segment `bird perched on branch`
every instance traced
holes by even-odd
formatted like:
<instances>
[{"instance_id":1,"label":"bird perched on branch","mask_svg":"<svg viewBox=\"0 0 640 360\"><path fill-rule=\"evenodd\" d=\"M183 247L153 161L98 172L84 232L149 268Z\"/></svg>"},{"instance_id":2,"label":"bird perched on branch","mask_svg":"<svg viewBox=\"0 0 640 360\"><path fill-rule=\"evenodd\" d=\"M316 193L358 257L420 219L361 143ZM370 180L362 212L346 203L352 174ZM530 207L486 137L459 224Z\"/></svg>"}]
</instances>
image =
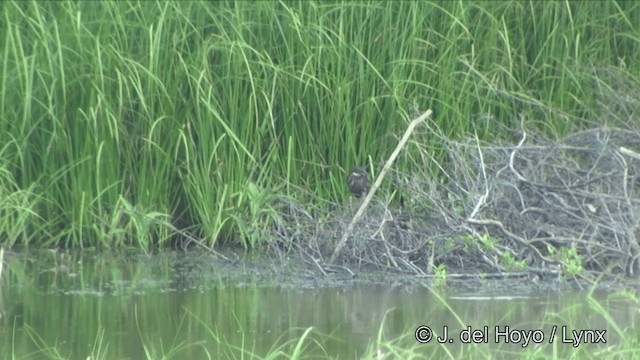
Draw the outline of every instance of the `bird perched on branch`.
<instances>
[{"instance_id":1,"label":"bird perched on branch","mask_svg":"<svg viewBox=\"0 0 640 360\"><path fill-rule=\"evenodd\" d=\"M370 183L367 170L363 167L353 167L350 172L347 178L347 183L349 190L356 198L360 198L364 195L367 194L370 188Z\"/></svg>"}]
</instances>

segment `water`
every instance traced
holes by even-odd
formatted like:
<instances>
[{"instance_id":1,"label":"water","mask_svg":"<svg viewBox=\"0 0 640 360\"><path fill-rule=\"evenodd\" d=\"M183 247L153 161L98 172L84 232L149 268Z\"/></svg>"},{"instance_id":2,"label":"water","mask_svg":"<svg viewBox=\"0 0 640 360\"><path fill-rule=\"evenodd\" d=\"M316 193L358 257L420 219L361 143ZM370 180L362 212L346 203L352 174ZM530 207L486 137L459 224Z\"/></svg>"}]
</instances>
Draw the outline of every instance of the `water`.
<instances>
[{"instance_id":1,"label":"water","mask_svg":"<svg viewBox=\"0 0 640 360\"><path fill-rule=\"evenodd\" d=\"M394 357L381 344L414 349L425 357L438 352L474 358L479 350L482 359L495 348L506 354L522 352L523 346L545 354L571 354L578 330L592 330L593 340L604 331L605 343L579 345L586 354L594 354L621 343L625 337L637 338L638 303L632 290L621 295L607 291L547 291L533 286L511 287L488 286L471 291L452 285L445 290L435 291L417 282L395 282L380 284L349 279L327 280L307 273L273 270L275 266L252 261L232 263L220 262L205 254L174 252L150 256L119 254L73 254L52 252L6 255L1 288L0 354L15 358L26 357L84 359L91 357L141 359L167 357L196 359L207 358L222 359L271 355L278 348L290 354L307 329L313 328L302 350L302 358L361 358L366 353ZM413 333L421 326L428 326L434 333L429 344L418 344ZM472 336L481 344L473 348L461 342ZM438 344L435 339L446 332L452 343ZM505 332L500 345L495 344L495 330ZM553 343L547 342L555 326L556 336Z\"/></svg>"}]
</instances>

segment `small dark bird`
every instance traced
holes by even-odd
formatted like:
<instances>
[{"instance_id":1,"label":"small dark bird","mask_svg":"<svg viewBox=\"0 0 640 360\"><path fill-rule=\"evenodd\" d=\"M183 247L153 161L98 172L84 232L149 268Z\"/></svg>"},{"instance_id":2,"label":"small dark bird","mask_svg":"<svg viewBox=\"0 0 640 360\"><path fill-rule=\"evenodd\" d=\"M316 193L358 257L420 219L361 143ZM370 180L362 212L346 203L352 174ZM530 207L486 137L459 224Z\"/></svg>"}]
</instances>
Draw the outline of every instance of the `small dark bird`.
<instances>
[{"instance_id":1,"label":"small dark bird","mask_svg":"<svg viewBox=\"0 0 640 360\"><path fill-rule=\"evenodd\" d=\"M347 178L347 183L349 191L357 198L360 198L369 192L370 184L367 170L363 167L353 167L350 172Z\"/></svg>"}]
</instances>

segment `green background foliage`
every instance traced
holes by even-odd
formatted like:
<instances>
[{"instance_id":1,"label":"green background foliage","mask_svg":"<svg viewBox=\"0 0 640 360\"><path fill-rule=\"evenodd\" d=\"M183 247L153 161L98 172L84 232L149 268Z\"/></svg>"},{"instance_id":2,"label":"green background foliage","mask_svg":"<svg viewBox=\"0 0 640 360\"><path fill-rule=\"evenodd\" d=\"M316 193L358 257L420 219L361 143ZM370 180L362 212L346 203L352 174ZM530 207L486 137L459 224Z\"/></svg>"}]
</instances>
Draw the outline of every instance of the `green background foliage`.
<instances>
[{"instance_id":1,"label":"green background foliage","mask_svg":"<svg viewBox=\"0 0 640 360\"><path fill-rule=\"evenodd\" d=\"M272 199L287 197L320 207L345 201L344 176L352 165L377 164L387 158L415 109L436 111L430 125L452 138L473 132L484 138L511 137L509 129L518 129L520 113L529 115L543 132L556 135L606 120L596 100L600 82L594 69L613 69L632 79L638 79L640 6L635 2L444 1L440 2L227 2L3 2L0 6L0 241L6 245L136 247L166 244L177 228L195 233L212 244L225 239L249 247L258 243L254 228L269 225ZM412 144L440 156L436 139L419 136ZM414 160L397 162L404 171L423 171L431 165Z\"/></svg>"}]
</instances>

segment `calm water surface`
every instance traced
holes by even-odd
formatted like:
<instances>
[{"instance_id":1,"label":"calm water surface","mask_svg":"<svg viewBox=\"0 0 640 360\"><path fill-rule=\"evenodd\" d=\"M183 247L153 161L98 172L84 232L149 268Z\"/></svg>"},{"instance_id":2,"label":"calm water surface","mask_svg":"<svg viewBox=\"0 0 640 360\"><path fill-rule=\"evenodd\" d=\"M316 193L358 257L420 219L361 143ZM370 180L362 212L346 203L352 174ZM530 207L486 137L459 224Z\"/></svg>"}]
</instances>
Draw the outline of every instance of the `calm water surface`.
<instances>
[{"instance_id":1,"label":"calm water surface","mask_svg":"<svg viewBox=\"0 0 640 360\"><path fill-rule=\"evenodd\" d=\"M176 358L241 358L243 349L261 357L285 343L283 350L292 349L295 344L285 345L292 340L297 341L310 326L315 329L305 350L305 357L359 358L380 338L386 341L397 339L398 346L415 346L414 333L419 326L429 326L435 337L447 334L453 343L437 344L434 340L422 346L425 358L442 346L454 354L463 349L460 338L474 338L488 348L494 345L495 330L509 332L511 344L500 348L517 352L526 340L526 335L531 336L529 346L536 346L544 353L572 351L572 330L604 330L607 344L582 344L598 351L620 341L620 333L638 338L638 303L612 292L598 291L588 301L586 292L575 291L549 292L536 287L491 286L470 291L453 285L437 292L424 285L395 281L384 285L353 280L327 281L310 274L276 271L250 261L233 264L218 261L205 254L177 252L150 256L37 252L5 254L5 266L1 281L0 353L6 358L58 358L81 359L106 353L104 358L133 359L170 357L173 350ZM564 328L566 342L532 344L542 335L547 341L555 325L559 341Z\"/></svg>"}]
</instances>

